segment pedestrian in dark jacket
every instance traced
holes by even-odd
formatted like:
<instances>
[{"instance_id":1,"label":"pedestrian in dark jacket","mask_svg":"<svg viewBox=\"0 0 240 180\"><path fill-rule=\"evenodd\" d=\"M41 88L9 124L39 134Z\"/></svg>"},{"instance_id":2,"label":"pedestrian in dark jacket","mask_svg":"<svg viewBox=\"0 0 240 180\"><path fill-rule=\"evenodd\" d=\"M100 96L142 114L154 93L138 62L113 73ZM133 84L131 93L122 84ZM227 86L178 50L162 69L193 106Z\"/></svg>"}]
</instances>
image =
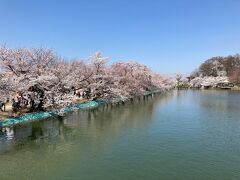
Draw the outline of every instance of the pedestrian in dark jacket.
<instances>
[{"instance_id":1,"label":"pedestrian in dark jacket","mask_svg":"<svg viewBox=\"0 0 240 180\"><path fill-rule=\"evenodd\" d=\"M12 99L12 110L13 112L17 112L17 111L20 107L20 102L19 101L15 101L15 99Z\"/></svg>"},{"instance_id":2,"label":"pedestrian in dark jacket","mask_svg":"<svg viewBox=\"0 0 240 180\"><path fill-rule=\"evenodd\" d=\"M2 101L0 101L0 109L2 112L5 111L5 103Z\"/></svg>"}]
</instances>

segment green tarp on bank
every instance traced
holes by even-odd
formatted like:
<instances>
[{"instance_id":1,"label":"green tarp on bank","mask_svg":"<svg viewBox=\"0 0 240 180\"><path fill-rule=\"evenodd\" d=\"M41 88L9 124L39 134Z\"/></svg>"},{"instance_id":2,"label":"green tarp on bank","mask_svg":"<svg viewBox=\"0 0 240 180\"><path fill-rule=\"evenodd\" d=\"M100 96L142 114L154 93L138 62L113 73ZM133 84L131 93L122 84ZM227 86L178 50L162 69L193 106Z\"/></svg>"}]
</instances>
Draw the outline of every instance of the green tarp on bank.
<instances>
[{"instance_id":1,"label":"green tarp on bank","mask_svg":"<svg viewBox=\"0 0 240 180\"><path fill-rule=\"evenodd\" d=\"M65 113L76 111L82 109L90 109L95 108L101 105L107 104L107 101L102 100L99 100L95 101L91 101L87 103L75 105L73 106L67 107L57 110L55 110L47 112L41 112L28 114L14 118L9 118L4 120L0 122L0 128L5 127L7 127L22 123L34 121L40 120L52 117L67 114Z\"/></svg>"},{"instance_id":2,"label":"green tarp on bank","mask_svg":"<svg viewBox=\"0 0 240 180\"><path fill-rule=\"evenodd\" d=\"M0 121L0 128L5 127L7 127L22 123L36 121L52 117L57 116L62 116L67 113L83 109L88 109L97 108L97 107L102 105L121 101L121 99L115 99L114 101L100 100L92 101L85 103L71 106L59 109L54 110L47 112L40 112L28 114L21 116L13 118L9 118L2 121ZM146 91L144 94L144 96L153 94L154 92L154 91ZM155 93L160 92L156 90Z\"/></svg>"}]
</instances>

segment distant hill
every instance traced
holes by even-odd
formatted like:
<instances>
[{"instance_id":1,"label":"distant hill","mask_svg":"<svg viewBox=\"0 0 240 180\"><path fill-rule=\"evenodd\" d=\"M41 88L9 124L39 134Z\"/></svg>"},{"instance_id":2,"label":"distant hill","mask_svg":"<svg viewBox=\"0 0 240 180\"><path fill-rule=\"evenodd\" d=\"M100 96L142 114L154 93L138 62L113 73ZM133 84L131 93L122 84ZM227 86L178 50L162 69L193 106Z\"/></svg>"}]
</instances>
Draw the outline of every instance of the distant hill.
<instances>
[{"instance_id":1,"label":"distant hill","mask_svg":"<svg viewBox=\"0 0 240 180\"><path fill-rule=\"evenodd\" d=\"M193 78L201 76L201 77L210 76L214 77L221 76L225 76L229 77L233 75L235 71L239 69L240 67L240 55L238 54L234 55L232 55L224 57L220 56L211 58L202 63L199 68L192 73L190 77Z\"/></svg>"}]
</instances>

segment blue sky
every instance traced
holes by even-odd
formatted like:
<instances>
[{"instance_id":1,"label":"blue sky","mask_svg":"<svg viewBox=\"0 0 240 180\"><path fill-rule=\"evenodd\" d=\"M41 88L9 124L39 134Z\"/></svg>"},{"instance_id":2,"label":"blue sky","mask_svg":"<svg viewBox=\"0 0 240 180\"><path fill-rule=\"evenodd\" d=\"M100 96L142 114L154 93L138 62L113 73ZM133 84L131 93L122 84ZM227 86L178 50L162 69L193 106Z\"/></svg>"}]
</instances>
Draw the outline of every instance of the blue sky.
<instances>
[{"instance_id":1,"label":"blue sky","mask_svg":"<svg viewBox=\"0 0 240 180\"><path fill-rule=\"evenodd\" d=\"M60 55L69 59L76 58L87 58L96 51L102 52L105 56L110 57L110 63L116 61L135 61L146 64L154 70L165 74L182 73L186 74L189 73L199 66L204 60L213 56L226 55L240 53L240 0L84 0L41 0L37 1L31 0L0 0L0 44L5 44L9 47L44 47L53 48Z\"/></svg>"}]
</instances>

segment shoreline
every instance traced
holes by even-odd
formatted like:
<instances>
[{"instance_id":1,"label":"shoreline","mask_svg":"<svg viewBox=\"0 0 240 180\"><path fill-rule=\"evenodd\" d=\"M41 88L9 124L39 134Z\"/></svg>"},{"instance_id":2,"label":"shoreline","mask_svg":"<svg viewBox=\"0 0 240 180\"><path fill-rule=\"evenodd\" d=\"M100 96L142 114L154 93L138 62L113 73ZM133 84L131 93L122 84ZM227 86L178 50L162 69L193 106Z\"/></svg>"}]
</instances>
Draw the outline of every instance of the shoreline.
<instances>
[{"instance_id":1,"label":"shoreline","mask_svg":"<svg viewBox=\"0 0 240 180\"><path fill-rule=\"evenodd\" d=\"M53 117L59 117L63 116L68 113L80 110L88 110L97 108L101 106L109 105L111 106L122 105L128 102L132 102L137 99L138 100L146 100L144 99L150 96L152 97L157 94L160 95L164 93L164 91L155 91L153 92L147 92L143 95L130 98L124 100L122 99L117 99L119 100L113 99L111 100L101 99L83 102L84 103L78 103L68 106L60 108L52 109L53 110L48 109L47 111L28 113L26 113L19 116L6 118L2 120L0 120L0 128L8 127L20 124L36 121L38 121Z\"/></svg>"},{"instance_id":2,"label":"shoreline","mask_svg":"<svg viewBox=\"0 0 240 180\"><path fill-rule=\"evenodd\" d=\"M178 90L225 90L236 91L240 91L240 87L236 87L226 88L218 88L214 87L206 88L196 88L192 87L184 88L177 88L177 87L173 89Z\"/></svg>"}]
</instances>

